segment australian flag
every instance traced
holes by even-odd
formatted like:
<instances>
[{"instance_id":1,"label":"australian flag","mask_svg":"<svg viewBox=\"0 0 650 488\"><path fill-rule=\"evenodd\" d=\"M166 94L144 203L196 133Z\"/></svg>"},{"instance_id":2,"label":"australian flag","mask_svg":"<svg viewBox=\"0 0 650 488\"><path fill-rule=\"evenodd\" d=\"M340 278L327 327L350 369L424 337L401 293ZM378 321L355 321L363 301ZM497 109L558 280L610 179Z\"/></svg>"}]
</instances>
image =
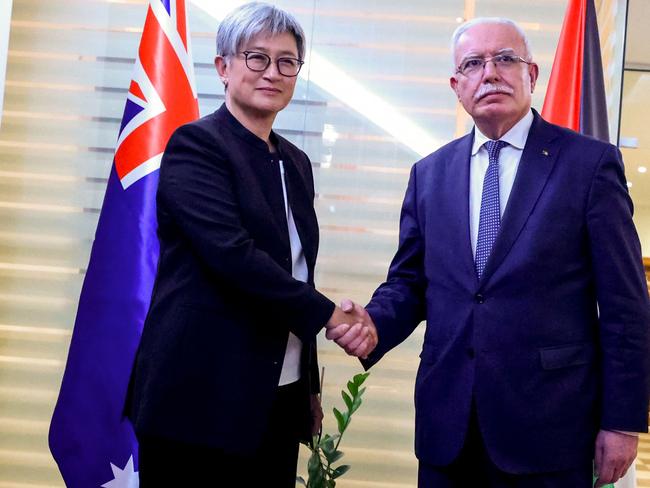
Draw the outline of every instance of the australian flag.
<instances>
[{"instance_id":1,"label":"australian flag","mask_svg":"<svg viewBox=\"0 0 650 488\"><path fill-rule=\"evenodd\" d=\"M50 426L49 445L67 486L71 488L137 488L137 443L131 424L122 414L131 369L151 295L159 251L156 230L155 194L161 157L170 135L177 127L198 117L198 105L195 87L188 26L184 0L150 0L117 143L116 150L80 299L65 371L58 399Z\"/></svg>"}]
</instances>

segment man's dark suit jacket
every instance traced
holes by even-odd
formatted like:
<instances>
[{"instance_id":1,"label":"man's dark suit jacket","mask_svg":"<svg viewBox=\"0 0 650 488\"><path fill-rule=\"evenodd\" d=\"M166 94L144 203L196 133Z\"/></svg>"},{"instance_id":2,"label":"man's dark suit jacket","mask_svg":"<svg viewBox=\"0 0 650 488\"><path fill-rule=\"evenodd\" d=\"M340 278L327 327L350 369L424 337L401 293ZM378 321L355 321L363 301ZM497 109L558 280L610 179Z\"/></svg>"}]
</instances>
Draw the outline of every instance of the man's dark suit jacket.
<instances>
[{"instance_id":1,"label":"man's dark suit jacket","mask_svg":"<svg viewBox=\"0 0 650 488\"><path fill-rule=\"evenodd\" d=\"M577 467L593 457L597 429L640 431L647 430L650 311L639 242L632 220L632 204L628 195L620 153L615 147L545 122L536 112L504 215L500 231L481 280L477 279L471 249L469 223L469 167L473 133L454 141L414 165L402 209L399 248L389 270L387 281L378 288L367 308L378 329L379 343L366 365L372 365L389 350L404 340L423 319L427 323L415 389L416 423L416 455L422 463L448 465L461 450L473 402L488 454L500 469L514 473L546 472Z\"/></svg>"},{"instance_id":2,"label":"man's dark suit jacket","mask_svg":"<svg viewBox=\"0 0 650 488\"><path fill-rule=\"evenodd\" d=\"M160 243L160 258L150 309L146 319L130 385L127 410L137 433L245 453L255 450L265 429L281 371L289 330L303 341L302 374L317 392L318 374L316 360L315 337L331 316L335 305L313 288L313 275L318 245L318 226L313 206L314 192L311 166L306 154L278 135L270 134L285 167L288 198L309 270L308 284L292 279L290 243L279 166L272 162L267 144L241 125L223 106L213 114L178 129L171 138L162 159L157 200L158 232ZM304 388L304 417L301 428L308 433L308 387Z\"/></svg>"}]
</instances>

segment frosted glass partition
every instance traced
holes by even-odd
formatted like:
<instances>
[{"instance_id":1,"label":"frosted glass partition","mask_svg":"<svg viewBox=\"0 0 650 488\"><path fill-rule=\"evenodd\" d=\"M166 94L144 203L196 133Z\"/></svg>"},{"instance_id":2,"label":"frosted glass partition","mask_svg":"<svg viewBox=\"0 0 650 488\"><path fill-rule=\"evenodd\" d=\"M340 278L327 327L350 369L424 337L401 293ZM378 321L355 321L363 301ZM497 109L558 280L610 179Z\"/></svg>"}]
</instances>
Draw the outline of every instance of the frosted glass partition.
<instances>
[{"instance_id":1,"label":"frosted glass partition","mask_svg":"<svg viewBox=\"0 0 650 488\"><path fill-rule=\"evenodd\" d=\"M5 0L0 5L0 125L2 120L2 111L4 96L4 89L6 69L9 34L11 14L12 0Z\"/></svg>"},{"instance_id":2,"label":"frosted glass partition","mask_svg":"<svg viewBox=\"0 0 650 488\"><path fill-rule=\"evenodd\" d=\"M626 23L628 15L628 0L596 0L595 4L597 13L604 75L605 88L607 96L607 103L610 139L613 144L618 144L621 121L621 114L623 91L623 81L626 29ZM635 4L639 5L639 1L635 0Z\"/></svg>"},{"instance_id":3,"label":"frosted glass partition","mask_svg":"<svg viewBox=\"0 0 650 488\"><path fill-rule=\"evenodd\" d=\"M638 0L630 2L628 14L629 24L626 33L626 51L624 81L622 88L623 98L621 114L620 136L621 148L625 162L626 174L630 193L634 202L634 219L641 241L643 254L647 259L647 267L650 271L650 171L650 133L647 122L650 109L650 58L647 47L649 39L646 20L650 17L650 3Z\"/></svg>"},{"instance_id":4,"label":"frosted glass partition","mask_svg":"<svg viewBox=\"0 0 650 488\"><path fill-rule=\"evenodd\" d=\"M3 121L0 131L0 486L63 486L47 447L47 428L62 374L79 293L108 174L146 7L143 0L14 0L12 15ZM566 4L565 0L478 0L471 2L456 0L391 2L327 0L305 1L288 0L274 2L296 14L307 31L309 65L298 83L295 99L277 120L278 131L307 151L314 165L322 241L316 279L318 287L336 301L347 296L364 303L384 277L396 245L399 211L410 167L418 158L471 127L447 84L452 66L447 41L460 20L471 15L507 15L521 22L528 31L542 73L533 105L541 107ZM353 422L343 450L353 468L340 483L341 487L404 488L415 485L416 465L413 453L413 385L421 338L420 330L372 371L366 401ZM201 113L205 115L218 107L223 99L223 91L212 64L219 13L188 4ZM338 392L349 376L361 370L358 363L321 339L321 360L326 369L324 396L326 411L342 403ZM326 430L334 430L333 418L327 414Z\"/></svg>"}]
</instances>

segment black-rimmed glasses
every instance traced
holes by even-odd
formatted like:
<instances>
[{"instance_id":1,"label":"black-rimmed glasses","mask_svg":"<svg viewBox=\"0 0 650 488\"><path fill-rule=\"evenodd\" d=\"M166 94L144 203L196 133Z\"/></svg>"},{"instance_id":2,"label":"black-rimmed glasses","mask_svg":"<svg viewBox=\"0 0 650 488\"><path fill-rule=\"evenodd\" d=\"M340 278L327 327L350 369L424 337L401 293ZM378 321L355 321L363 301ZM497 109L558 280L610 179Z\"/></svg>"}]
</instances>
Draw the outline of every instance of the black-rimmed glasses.
<instances>
[{"instance_id":1,"label":"black-rimmed glasses","mask_svg":"<svg viewBox=\"0 0 650 488\"><path fill-rule=\"evenodd\" d=\"M246 66L251 70L257 72L263 72L269 67L272 61L271 57L264 53L255 51L243 51L242 53L245 57ZM278 71L282 76L289 77L296 77L305 61L291 57L278 57L275 61Z\"/></svg>"},{"instance_id":2,"label":"black-rimmed glasses","mask_svg":"<svg viewBox=\"0 0 650 488\"><path fill-rule=\"evenodd\" d=\"M484 67L488 62L492 62L496 69L507 69L512 68L522 62L528 65L534 64L517 55L511 54L500 54L489 58L469 58L465 60L457 67L456 72L468 77L473 76L483 71Z\"/></svg>"}]
</instances>

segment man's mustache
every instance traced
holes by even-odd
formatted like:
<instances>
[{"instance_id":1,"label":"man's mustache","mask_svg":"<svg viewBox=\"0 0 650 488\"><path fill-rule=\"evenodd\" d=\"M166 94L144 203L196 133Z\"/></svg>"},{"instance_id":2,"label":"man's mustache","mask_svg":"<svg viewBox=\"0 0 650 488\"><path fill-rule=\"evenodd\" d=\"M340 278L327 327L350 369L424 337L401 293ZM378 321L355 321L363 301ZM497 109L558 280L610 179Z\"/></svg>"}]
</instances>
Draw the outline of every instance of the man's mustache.
<instances>
[{"instance_id":1,"label":"man's mustache","mask_svg":"<svg viewBox=\"0 0 650 488\"><path fill-rule=\"evenodd\" d=\"M504 93L512 95L515 92L512 88L506 85L497 84L489 83L485 83L480 86L478 90L473 97L474 101L478 101L482 98L488 95L495 93Z\"/></svg>"}]
</instances>

